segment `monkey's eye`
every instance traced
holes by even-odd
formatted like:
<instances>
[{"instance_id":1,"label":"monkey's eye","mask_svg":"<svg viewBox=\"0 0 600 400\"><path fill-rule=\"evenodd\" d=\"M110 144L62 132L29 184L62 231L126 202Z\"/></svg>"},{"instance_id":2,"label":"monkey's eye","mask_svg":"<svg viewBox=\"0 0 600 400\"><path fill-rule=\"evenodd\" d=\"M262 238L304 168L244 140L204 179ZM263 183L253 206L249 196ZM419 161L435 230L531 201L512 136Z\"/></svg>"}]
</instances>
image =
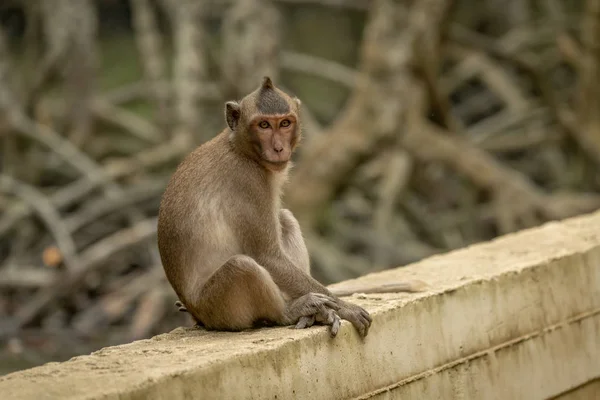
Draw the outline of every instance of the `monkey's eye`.
<instances>
[{"instance_id":1,"label":"monkey's eye","mask_svg":"<svg viewBox=\"0 0 600 400\"><path fill-rule=\"evenodd\" d=\"M281 128L282 127L286 127L290 126L291 123L290 120L286 119L284 120L280 123Z\"/></svg>"},{"instance_id":2,"label":"monkey's eye","mask_svg":"<svg viewBox=\"0 0 600 400\"><path fill-rule=\"evenodd\" d=\"M259 127L263 129L266 129L270 127L270 125L267 121L263 121L259 123Z\"/></svg>"}]
</instances>

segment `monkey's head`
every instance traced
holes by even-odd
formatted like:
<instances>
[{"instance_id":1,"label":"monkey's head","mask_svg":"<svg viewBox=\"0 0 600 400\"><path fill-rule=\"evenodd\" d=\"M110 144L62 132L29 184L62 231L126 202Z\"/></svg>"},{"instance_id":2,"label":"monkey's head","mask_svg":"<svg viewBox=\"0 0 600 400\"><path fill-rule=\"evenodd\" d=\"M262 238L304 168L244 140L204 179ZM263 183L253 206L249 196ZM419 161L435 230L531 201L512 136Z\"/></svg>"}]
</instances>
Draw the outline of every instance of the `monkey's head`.
<instances>
[{"instance_id":1,"label":"monkey's head","mask_svg":"<svg viewBox=\"0 0 600 400\"><path fill-rule=\"evenodd\" d=\"M300 100L290 96L276 87L269 77L264 77L261 85L253 92L244 97L240 102L230 101L226 103L225 110L226 121L231 131L231 139L235 148L256 161L268 170L275 171L283 170L291 159L294 150L300 140L301 133L299 117Z\"/></svg>"}]
</instances>

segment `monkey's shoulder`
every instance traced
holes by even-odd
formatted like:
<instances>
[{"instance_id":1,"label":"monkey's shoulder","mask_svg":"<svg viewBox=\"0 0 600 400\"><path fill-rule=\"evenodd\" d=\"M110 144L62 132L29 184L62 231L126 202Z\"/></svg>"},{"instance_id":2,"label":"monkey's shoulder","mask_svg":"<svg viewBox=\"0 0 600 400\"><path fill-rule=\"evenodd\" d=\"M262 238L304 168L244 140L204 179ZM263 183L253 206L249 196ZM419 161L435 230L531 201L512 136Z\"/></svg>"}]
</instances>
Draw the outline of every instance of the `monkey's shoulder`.
<instances>
[{"instance_id":1,"label":"monkey's shoulder","mask_svg":"<svg viewBox=\"0 0 600 400\"><path fill-rule=\"evenodd\" d=\"M209 185L215 180L227 174L232 167L233 157L224 149L222 145L216 145L211 141L201 145L188 154L180 163L173 174L170 181L170 186L177 186L181 187L186 185L199 186Z\"/></svg>"}]
</instances>

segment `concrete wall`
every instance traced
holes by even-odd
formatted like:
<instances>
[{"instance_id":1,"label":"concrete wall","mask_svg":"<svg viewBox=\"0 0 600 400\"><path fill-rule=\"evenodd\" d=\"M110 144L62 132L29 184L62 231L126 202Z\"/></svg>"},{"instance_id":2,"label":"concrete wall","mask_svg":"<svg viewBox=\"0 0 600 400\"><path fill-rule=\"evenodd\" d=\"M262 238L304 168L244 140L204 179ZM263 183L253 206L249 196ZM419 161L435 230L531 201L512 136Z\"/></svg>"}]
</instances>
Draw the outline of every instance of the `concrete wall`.
<instances>
[{"instance_id":1,"label":"concrete wall","mask_svg":"<svg viewBox=\"0 0 600 400\"><path fill-rule=\"evenodd\" d=\"M272 328L234 334L181 328L167 334L121 346L108 348L61 363L54 363L0 377L0 399L180 399L367 399L589 399L600 398L600 239L600 212L522 232L448 254L434 257L407 267L366 276L360 280L378 282L409 278L423 279L431 285L431 290L417 294L354 295L350 300L365 306L375 318L369 335L363 342L346 321L337 337L331 340L324 326L299 331L288 328Z\"/></svg>"}]
</instances>

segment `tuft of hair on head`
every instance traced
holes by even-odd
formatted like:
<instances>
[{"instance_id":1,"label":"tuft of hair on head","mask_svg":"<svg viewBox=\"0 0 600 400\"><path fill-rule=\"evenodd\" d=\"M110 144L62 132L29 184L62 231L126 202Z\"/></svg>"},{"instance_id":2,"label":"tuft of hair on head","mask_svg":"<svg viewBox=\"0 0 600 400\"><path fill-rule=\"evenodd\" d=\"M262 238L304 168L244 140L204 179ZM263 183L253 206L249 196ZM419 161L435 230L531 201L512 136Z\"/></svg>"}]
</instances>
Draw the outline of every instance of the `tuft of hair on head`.
<instances>
[{"instance_id":1,"label":"tuft of hair on head","mask_svg":"<svg viewBox=\"0 0 600 400\"><path fill-rule=\"evenodd\" d=\"M274 89L274 85L270 77L268 76L264 76L263 79L261 87L263 89Z\"/></svg>"}]
</instances>

